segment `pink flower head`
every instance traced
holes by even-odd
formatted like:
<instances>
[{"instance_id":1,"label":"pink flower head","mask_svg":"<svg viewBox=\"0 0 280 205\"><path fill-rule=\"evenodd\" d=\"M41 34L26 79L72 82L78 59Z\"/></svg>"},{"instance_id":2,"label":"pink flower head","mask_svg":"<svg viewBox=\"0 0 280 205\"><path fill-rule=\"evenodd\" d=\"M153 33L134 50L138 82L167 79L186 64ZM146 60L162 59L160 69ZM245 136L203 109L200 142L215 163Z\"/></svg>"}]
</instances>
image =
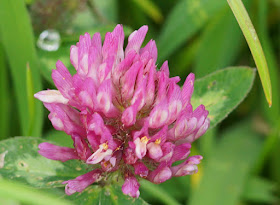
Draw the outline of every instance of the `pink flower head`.
<instances>
[{"instance_id":1,"label":"pink flower head","mask_svg":"<svg viewBox=\"0 0 280 205\"><path fill-rule=\"evenodd\" d=\"M55 129L64 131L73 138L74 148L67 148L45 143L39 145L39 153L45 157L54 160L66 161L72 159L79 159L93 167L100 167L74 179L66 181L66 193L71 194L81 191L98 180L107 180L105 176L117 171L122 175L124 182L122 189L123 193L135 197L139 197L139 179L144 178L154 183L161 183L173 177L182 176L197 172L197 165L203 157L199 156L188 157L190 153L191 143L205 133L209 126L208 112L202 104L194 110L191 104L191 98L194 88L194 74L189 74L182 88L176 84L180 81L179 77L170 78L167 60L157 71L157 50L155 41L151 40L145 46L141 47L148 30L148 26L143 26L138 30L134 31L129 37L127 47L123 50L124 40L124 33L121 25L117 25L113 32L106 34L103 46L99 32L91 36L87 33L80 38L79 42L70 48L70 59L77 72L73 77L61 61L56 62L56 70L52 70L52 78L58 90L48 90L37 93L35 97L42 101L50 112L49 117ZM173 163L180 160L185 161L174 167Z\"/></svg>"}]
</instances>

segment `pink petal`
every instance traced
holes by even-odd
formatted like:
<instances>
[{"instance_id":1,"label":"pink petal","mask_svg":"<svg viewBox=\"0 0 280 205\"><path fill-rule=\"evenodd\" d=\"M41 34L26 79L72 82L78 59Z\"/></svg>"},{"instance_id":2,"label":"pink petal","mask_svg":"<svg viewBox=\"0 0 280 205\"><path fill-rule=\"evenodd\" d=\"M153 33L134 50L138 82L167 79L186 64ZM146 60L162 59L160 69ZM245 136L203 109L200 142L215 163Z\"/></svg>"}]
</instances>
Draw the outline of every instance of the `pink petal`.
<instances>
[{"instance_id":1,"label":"pink petal","mask_svg":"<svg viewBox=\"0 0 280 205\"><path fill-rule=\"evenodd\" d=\"M146 136L142 137L141 139L139 138L138 138L135 140L134 141L135 147L136 145L135 152L136 156L140 159L142 159L146 154L147 150L146 146L148 142L148 140Z\"/></svg>"},{"instance_id":2,"label":"pink petal","mask_svg":"<svg viewBox=\"0 0 280 205\"><path fill-rule=\"evenodd\" d=\"M79 159L79 158L74 148L62 147L58 146L45 142L38 145L39 149L38 153L43 156L49 159L62 161L63 162L73 159Z\"/></svg>"},{"instance_id":3,"label":"pink petal","mask_svg":"<svg viewBox=\"0 0 280 205\"><path fill-rule=\"evenodd\" d=\"M123 49L124 39L125 38L123 29L122 25L118 24L115 28L113 32L112 31L112 35L116 38L118 42L117 53L116 59L118 63L122 60L124 59L124 53Z\"/></svg>"},{"instance_id":4,"label":"pink petal","mask_svg":"<svg viewBox=\"0 0 280 205\"><path fill-rule=\"evenodd\" d=\"M65 181L61 184L67 184L65 188L65 192L67 195L71 195L75 193L76 192L81 192L87 187L92 184L100 178L102 171L98 169L97 169L80 176L72 180Z\"/></svg>"},{"instance_id":5,"label":"pink petal","mask_svg":"<svg viewBox=\"0 0 280 205\"><path fill-rule=\"evenodd\" d=\"M100 86L97 93L97 101L98 109L104 113L107 117L115 117L119 115L119 112L113 104L112 102L112 98L114 94L112 90L112 85L110 80L109 79L105 81L104 81Z\"/></svg>"},{"instance_id":6,"label":"pink petal","mask_svg":"<svg viewBox=\"0 0 280 205\"><path fill-rule=\"evenodd\" d=\"M168 108L167 109L167 104L166 102L162 102L162 103L155 107L153 109L150 114L149 119L149 127L152 128L159 128L163 126L167 121L169 117Z\"/></svg>"},{"instance_id":7,"label":"pink petal","mask_svg":"<svg viewBox=\"0 0 280 205\"><path fill-rule=\"evenodd\" d=\"M112 68L112 81L115 86L118 87L120 86L120 79L127 70L131 67L136 56L137 55L135 51L134 50L130 52L129 52L123 61L122 60L119 64Z\"/></svg>"},{"instance_id":8,"label":"pink petal","mask_svg":"<svg viewBox=\"0 0 280 205\"><path fill-rule=\"evenodd\" d=\"M132 98L134 91L136 78L139 70L140 70L143 65L141 62L137 61L137 62L133 64L129 70L125 73L121 80L122 89L121 92L122 98L125 100L129 100Z\"/></svg>"},{"instance_id":9,"label":"pink petal","mask_svg":"<svg viewBox=\"0 0 280 205\"><path fill-rule=\"evenodd\" d=\"M174 148L174 152L172 158L172 162L173 162L186 159L190 152L191 144L189 143L183 143L185 144L178 145Z\"/></svg>"},{"instance_id":10,"label":"pink petal","mask_svg":"<svg viewBox=\"0 0 280 205\"><path fill-rule=\"evenodd\" d=\"M56 66L57 69L56 70L52 70L52 78L54 82L54 83L60 92L65 98L70 99L69 92L71 89L73 85L72 84L72 77L69 71L68 70L61 61L57 61Z\"/></svg>"},{"instance_id":11,"label":"pink petal","mask_svg":"<svg viewBox=\"0 0 280 205\"><path fill-rule=\"evenodd\" d=\"M64 97L58 90L44 90L46 91L41 91L35 94L34 93L34 97L38 99L43 102L48 103L58 103L67 104L69 100Z\"/></svg>"},{"instance_id":12,"label":"pink petal","mask_svg":"<svg viewBox=\"0 0 280 205\"><path fill-rule=\"evenodd\" d=\"M149 56L155 63L157 60L157 54L158 56L156 44L154 40L150 40L145 47L140 49L140 55L146 52L150 53L149 54Z\"/></svg>"},{"instance_id":13,"label":"pink petal","mask_svg":"<svg viewBox=\"0 0 280 205\"><path fill-rule=\"evenodd\" d=\"M171 166L172 174L172 175L178 177L176 176L181 176L190 175L196 173L198 171L197 164L199 164L203 157L199 155L190 157L184 162L176 166L172 167Z\"/></svg>"},{"instance_id":14,"label":"pink petal","mask_svg":"<svg viewBox=\"0 0 280 205\"><path fill-rule=\"evenodd\" d=\"M168 167L164 164L162 164L158 166L158 168L153 171L149 174L148 179L152 182L156 184L158 184L162 183L171 178L172 174L172 173L169 167Z\"/></svg>"},{"instance_id":15,"label":"pink petal","mask_svg":"<svg viewBox=\"0 0 280 205\"><path fill-rule=\"evenodd\" d=\"M184 108L188 103L189 105L190 101L194 88L194 85L195 75L192 73L190 73L186 79L182 88L182 99Z\"/></svg>"},{"instance_id":16,"label":"pink petal","mask_svg":"<svg viewBox=\"0 0 280 205\"><path fill-rule=\"evenodd\" d=\"M141 176L139 177L146 178L148 176L149 170L145 165L145 164L141 162L138 162L133 165L134 166L135 174Z\"/></svg>"},{"instance_id":17,"label":"pink petal","mask_svg":"<svg viewBox=\"0 0 280 205\"><path fill-rule=\"evenodd\" d=\"M163 155L159 160L159 162L163 162L168 163L171 159L173 155L175 146L174 144L170 142L165 142L167 143L164 143L161 147L163 154Z\"/></svg>"},{"instance_id":18,"label":"pink petal","mask_svg":"<svg viewBox=\"0 0 280 205\"><path fill-rule=\"evenodd\" d=\"M86 161L91 154L91 151L86 142L86 141L79 136L75 135L73 135L72 138L74 142L74 146L79 157L84 161Z\"/></svg>"},{"instance_id":19,"label":"pink petal","mask_svg":"<svg viewBox=\"0 0 280 205\"><path fill-rule=\"evenodd\" d=\"M135 177L131 175L130 175L126 177L125 180L124 184L122 186L122 192L125 194L135 198L138 198L140 194L139 189L140 185Z\"/></svg>"},{"instance_id":20,"label":"pink petal","mask_svg":"<svg viewBox=\"0 0 280 205\"><path fill-rule=\"evenodd\" d=\"M160 145L153 142L152 142L147 145L147 146L149 157L152 159L157 159L163 156L163 153Z\"/></svg>"},{"instance_id":21,"label":"pink petal","mask_svg":"<svg viewBox=\"0 0 280 205\"><path fill-rule=\"evenodd\" d=\"M125 149L123 154L123 158L126 164L132 164L136 163L137 159L138 160L137 156L136 156L133 148L129 147Z\"/></svg>"},{"instance_id":22,"label":"pink petal","mask_svg":"<svg viewBox=\"0 0 280 205\"><path fill-rule=\"evenodd\" d=\"M128 44L125 50L125 57L131 50L135 50L138 53L143 42L145 38L146 34L148 30L148 26L143 26L138 30L134 31L129 37L128 40Z\"/></svg>"},{"instance_id":23,"label":"pink petal","mask_svg":"<svg viewBox=\"0 0 280 205\"><path fill-rule=\"evenodd\" d=\"M89 164L96 164L102 161L104 158L112 155L113 151L110 149L105 150L103 145L102 143L99 147L99 149L92 154L87 160L86 163Z\"/></svg>"},{"instance_id":24,"label":"pink petal","mask_svg":"<svg viewBox=\"0 0 280 205\"><path fill-rule=\"evenodd\" d=\"M44 103L45 107L50 111L49 118L53 125L55 129L63 131L65 131L68 135L77 134L80 136L86 136L85 131L82 126L82 124L80 120L79 112L71 107L66 105L61 104L49 103Z\"/></svg>"}]
</instances>

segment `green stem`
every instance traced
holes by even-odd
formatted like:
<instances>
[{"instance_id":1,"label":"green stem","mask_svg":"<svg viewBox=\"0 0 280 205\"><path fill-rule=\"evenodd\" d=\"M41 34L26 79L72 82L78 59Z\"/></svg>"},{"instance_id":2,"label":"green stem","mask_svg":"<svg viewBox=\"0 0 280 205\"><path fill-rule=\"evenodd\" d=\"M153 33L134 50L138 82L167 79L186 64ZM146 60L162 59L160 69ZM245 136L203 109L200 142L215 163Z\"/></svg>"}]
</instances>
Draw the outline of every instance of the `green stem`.
<instances>
[{"instance_id":1,"label":"green stem","mask_svg":"<svg viewBox=\"0 0 280 205\"><path fill-rule=\"evenodd\" d=\"M242 31L246 39L252 54L258 70L264 91L267 101L270 107L272 104L272 91L270 78L267 63L264 55L263 50L255 30L253 25L247 12L241 0L227 0L228 3L237 20Z\"/></svg>"}]
</instances>

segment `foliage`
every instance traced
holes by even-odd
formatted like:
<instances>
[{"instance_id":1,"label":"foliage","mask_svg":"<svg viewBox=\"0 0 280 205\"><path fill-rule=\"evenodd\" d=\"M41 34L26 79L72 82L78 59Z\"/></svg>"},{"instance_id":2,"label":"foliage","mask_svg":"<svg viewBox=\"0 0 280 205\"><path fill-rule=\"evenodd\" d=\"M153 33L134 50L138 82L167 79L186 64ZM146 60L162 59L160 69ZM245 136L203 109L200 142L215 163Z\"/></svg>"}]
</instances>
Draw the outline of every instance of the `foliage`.
<instances>
[{"instance_id":1,"label":"foliage","mask_svg":"<svg viewBox=\"0 0 280 205\"><path fill-rule=\"evenodd\" d=\"M0 0L0 107L0 172L0 204L167 204L189 204L193 205L206 204L275 204L279 201L280 165L279 151L280 141L280 90L279 60L276 55L280 47L280 31L276 29L280 24L280 4L274 0L247 0L243 2L249 15L242 8L240 1L202 0L144 0L123 0L119 1L83 0L80 7L76 3L80 1L71 0L68 5L54 8L59 11L62 19L58 22L48 21L49 28L42 27L35 22L44 22L52 12L44 12L41 16L34 1L16 1ZM173 179L159 185L155 185L145 181L141 182L141 198L135 199L123 195L117 183L102 187L95 184L87 188L84 192L68 196L64 194L62 181L75 178L91 168L78 161L70 161L63 163L47 159L38 154L38 144L45 141L50 141L63 146L71 146L70 137L61 132L56 131L50 125L39 101L32 98L34 92L54 86L50 75L58 59L62 60L73 74L76 70L71 66L69 58L69 48L78 41L80 35L85 32L94 33L99 31L104 38L105 31L111 31L117 22L123 24L126 36L134 30L145 24L149 26L148 38L155 38L158 48L158 61L159 65L168 58L172 76L179 75L183 79L192 71L196 76L194 95L192 101L194 108L203 103L209 111L211 129L192 148L192 154L203 154L204 158L197 174ZM50 52L36 47L36 42L39 37L40 29L48 29L53 26L58 29L61 35L61 42L58 51ZM271 93L273 97L272 107L268 108L265 97L271 102ZM54 21L59 21L58 16L53 16ZM268 70L270 74L272 91L270 85ZM258 68L258 78L254 67ZM244 35L248 42L251 52L248 47ZM67 21L65 25L57 27ZM262 85L266 94L263 94Z\"/></svg>"}]
</instances>

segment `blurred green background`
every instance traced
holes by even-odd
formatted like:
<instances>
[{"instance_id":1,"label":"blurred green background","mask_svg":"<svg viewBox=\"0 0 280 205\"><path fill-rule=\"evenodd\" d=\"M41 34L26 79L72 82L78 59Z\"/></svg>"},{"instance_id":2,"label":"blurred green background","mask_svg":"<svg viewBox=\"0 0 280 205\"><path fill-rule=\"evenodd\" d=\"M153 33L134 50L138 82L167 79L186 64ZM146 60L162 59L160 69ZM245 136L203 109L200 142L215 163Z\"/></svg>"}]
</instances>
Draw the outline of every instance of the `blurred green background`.
<instances>
[{"instance_id":1,"label":"blurred green background","mask_svg":"<svg viewBox=\"0 0 280 205\"><path fill-rule=\"evenodd\" d=\"M72 145L67 136L53 129L47 117L48 111L42 107L42 103L33 98L33 93L46 88L54 88L51 77L51 70L55 68L55 63L59 58L73 73L69 58L69 48L78 41L80 35L88 31L91 35L99 31L103 37L107 31L111 31L117 23L123 24L126 36L143 25L148 25L149 29L145 43L150 39L155 39L158 49L158 66L168 59L171 76L180 76L183 80L191 72L195 73L197 79L222 68L241 65L255 67L254 61L244 37L226 0L80 0L0 0L0 139L4 140L16 136L34 136L48 139L64 145ZM193 147L193 152L204 155L204 159L196 175L172 179L160 185L153 185L145 182L141 184L141 197L151 204L227 205L250 204L279 204L280 188L280 97L279 93L280 87L280 0L243 0L261 42L267 61L272 82L273 102L271 109L267 104L258 75L251 91L245 100L221 123L207 132ZM50 194L49 204L60 204L55 198L60 198L63 193L45 189L34 193L20 184L10 183L1 179L1 168L0 170L0 204L37 204L21 197L20 192L34 198ZM47 37L42 37L44 30Z\"/></svg>"}]
</instances>

